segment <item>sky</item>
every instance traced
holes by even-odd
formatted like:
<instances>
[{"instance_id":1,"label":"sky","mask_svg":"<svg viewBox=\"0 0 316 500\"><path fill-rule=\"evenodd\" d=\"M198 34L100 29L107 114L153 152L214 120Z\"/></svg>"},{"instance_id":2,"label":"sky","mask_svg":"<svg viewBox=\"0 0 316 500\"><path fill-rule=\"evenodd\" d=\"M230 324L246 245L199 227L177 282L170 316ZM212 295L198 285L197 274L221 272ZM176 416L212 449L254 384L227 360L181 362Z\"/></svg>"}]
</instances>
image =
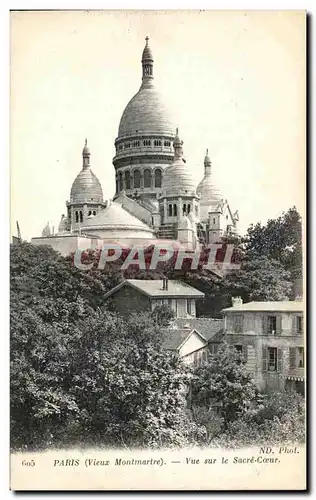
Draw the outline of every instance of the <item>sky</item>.
<instances>
[{"instance_id":1,"label":"sky","mask_svg":"<svg viewBox=\"0 0 316 500\"><path fill-rule=\"evenodd\" d=\"M211 158L213 180L228 201L232 210L239 210L241 234L245 232L250 224L277 217L295 204L303 216L305 205L305 130L306 119L305 98L305 13L295 11L29 11L11 12L10 158L11 182L11 232L15 234L18 219L23 239L39 236L47 221L57 229L62 213L66 213L65 203L69 198L72 183L82 167L82 150L86 137L90 148L92 169L101 182L105 199L113 198L115 190L113 159L120 118L128 102L139 89L141 82L141 56L147 35L153 53L155 82L169 108L170 113L182 139L186 163L198 185L203 175L203 163L206 147Z\"/></svg>"}]
</instances>

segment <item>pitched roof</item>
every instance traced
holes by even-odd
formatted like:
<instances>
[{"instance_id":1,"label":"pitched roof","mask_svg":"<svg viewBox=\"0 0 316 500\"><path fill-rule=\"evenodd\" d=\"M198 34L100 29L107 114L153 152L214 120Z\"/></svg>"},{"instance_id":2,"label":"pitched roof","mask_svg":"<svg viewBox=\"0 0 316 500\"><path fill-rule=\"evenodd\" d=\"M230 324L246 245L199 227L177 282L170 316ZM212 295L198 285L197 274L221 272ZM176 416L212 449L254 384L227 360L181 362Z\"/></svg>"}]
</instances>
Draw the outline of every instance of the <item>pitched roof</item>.
<instances>
[{"instance_id":1,"label":"pitched roof","mask_svg":"<svg viewBox=\"0 0 316 500\"><path fill-rule=\"evenodd\" d=\"M180 330L192 331L193 329L198 333L203 336L206 341L213 340L216 334L220 333L223 329L224 323L222 319L206 318L176 318L170 327L170 330L176 331L177 330L182 331Z\"/></svg>"},{"instance_id":2,"label":"pitched roof","mask_svg":"<svg viewBox=\"0 0 316 500\"><path fill-rule=\"evenodd\" d=\"M206 341L204 337L198 332L194 329L188 328L184 328L180 329L166 329L164 333L165 333L166 337L164 342L163 347L168 350L175 350L179 349L186 340L194 333L200 337L202 342L206 345Z\"/></svg>"},{"instance_id":3,"label":"pitched roof","mask_svg":"<svg viewBox=\"0 0 316 500\"><path fill-rule=\"evenodd\" d=\"M297 301L273 301L251 302L223 309L222 312L283 312L302 312L304 309L304 305L303 301Z\"/></svg>"},{"instance_id":4,"label":"pitched roof","mask_svg":"<svg viewBox=\"0 0 316 500\"><path fill-rule=\"evenodd\" d=\"M138 290L148 296L153 297L170 298L174 297L183 298L203 298L205 294L187 284L177 280L168 280L168 290L163 290L163 280L149 280L131 279L127 279L105 294L104 299L111 295L115 293L123 286L130 286Z\"/></svg>"}]
</instances>

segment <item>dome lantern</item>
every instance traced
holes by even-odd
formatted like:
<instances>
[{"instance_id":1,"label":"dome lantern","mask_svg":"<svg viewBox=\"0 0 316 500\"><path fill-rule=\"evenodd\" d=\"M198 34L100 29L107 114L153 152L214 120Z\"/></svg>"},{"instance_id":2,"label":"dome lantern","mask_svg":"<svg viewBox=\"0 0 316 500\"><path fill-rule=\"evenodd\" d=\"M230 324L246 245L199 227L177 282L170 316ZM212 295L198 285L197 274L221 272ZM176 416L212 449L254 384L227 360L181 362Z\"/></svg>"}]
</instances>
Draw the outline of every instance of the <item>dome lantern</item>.
<instances>
[{"instance_id":1,"label":"dome lantern","mask_svg":"<svg viewBox=\"0 0 316 500\"><path fill-rule=\"evenodd\" d=\"M183 155L183 141L180 140L178 133L178 126L176 129L176 136L175 136L173 144L174 148L174 158L177 159L182 159Z\"/></svg>"},{"instance_id":2,"label":"dome lantern","mask_svg":"<svg viewBox=\"0 0 316 500\"><path fill-rule=\"evenodd\" d=\"M210 176L211 174L211 161L208 155L208 149L206 149L206 154L204 160L204 175L206 176Z\"/></svg>"},{"instance_id":3,"label":"dome lantern","mask_svg":"<svg viewBox=\"0 0 316 500\"><path fill-rule=\"evenodd\" d=\"M87 139L85 139L85 145L82 152L83 162L83 168L87 168L90 167L90 151L87 145Z\"/></svg>"},{"instance_id":4,"label":"dome lantern","mask_svg":"<svg viewBox=\"0 0 316 500\"><path fill-rule=\"evenodd\" d=\"M143 80L142 87L143 87L152 85L153 75L153 61L154 63L152 52L150 48L148 43L149 39L147 35L145 39L146 40L146 44L142 55L142 82Z\"/></svg>"}]
</instances>

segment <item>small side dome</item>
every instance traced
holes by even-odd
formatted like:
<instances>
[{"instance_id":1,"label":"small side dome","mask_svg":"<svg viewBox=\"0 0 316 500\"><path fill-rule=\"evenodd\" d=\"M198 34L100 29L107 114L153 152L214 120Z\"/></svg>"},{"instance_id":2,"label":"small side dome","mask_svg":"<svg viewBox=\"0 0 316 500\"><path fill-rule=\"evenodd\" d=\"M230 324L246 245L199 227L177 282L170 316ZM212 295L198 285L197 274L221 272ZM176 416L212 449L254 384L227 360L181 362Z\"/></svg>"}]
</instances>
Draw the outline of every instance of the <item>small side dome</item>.
<instances>
[{"instance_id":1,"label":"small side dome","mask_svg":"<svg viewBox=\"0 0 316 500\"><path fill-rule=\"evenodd\" d=\"M70 202L82 202L86 201L103 202L103 194L101 185L98 179L95 175L90 168L88 169L83 169L77 176L72 186L70 196Z\"/></svg>"},{"instance_id":2,"label":"small side dome","mask_svg":"<svg viewBox=\"0 0 316 500\"><path fill-rule=\"evenodd\" d=\"M67 231L67 216L66 218L64 214L62 214L60 222L58 228L58 233L63 233Z\"/></svg>"},{"instance_id":3,"label":"small side dome","mask_svg":"<svg viewBox=\"0 0 316 500\"><path fill-rule=\"evenodd\" d=\"M43 230L42 231L42 237L47 237L51 235L51 231L49 222L47 222L47 223Z\"/></svg>"},{"instance_id":4,"label":"small side dome","mask_svg":"<svg viewBox=\"0 0 316 500\"><path fill-rule=\"evenodd\" d=\"M81 203L86 201L90 201L103 203L103 194L101 185L98 179L91 169L90 162L90 151L87 145L87 140L86 138L82 154L83 161L82 168L81 172L77 176L73 183L71 190L70 197L70 202L77 202Z\"/></svg>"}]
</instances>

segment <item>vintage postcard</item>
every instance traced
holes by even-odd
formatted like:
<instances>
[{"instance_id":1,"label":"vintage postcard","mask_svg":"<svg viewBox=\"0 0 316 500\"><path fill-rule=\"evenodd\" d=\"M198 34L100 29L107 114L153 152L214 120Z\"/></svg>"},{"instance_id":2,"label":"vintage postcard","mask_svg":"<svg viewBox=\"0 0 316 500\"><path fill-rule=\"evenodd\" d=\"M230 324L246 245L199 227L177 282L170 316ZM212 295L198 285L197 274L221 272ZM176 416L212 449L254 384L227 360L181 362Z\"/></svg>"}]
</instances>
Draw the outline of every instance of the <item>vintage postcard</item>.
<instances>
[{"instance_id":1,"label":"vintage postcard","mask_svg":"<svg viewBox=\"0 0 316 500\"><path fill-rule=\"evenodd\" d=\"M305 274L306 15L304 11L11 11L11 139L10 352L11 490L306 490L306 381Z\"/></svg>"}]
</instances>

